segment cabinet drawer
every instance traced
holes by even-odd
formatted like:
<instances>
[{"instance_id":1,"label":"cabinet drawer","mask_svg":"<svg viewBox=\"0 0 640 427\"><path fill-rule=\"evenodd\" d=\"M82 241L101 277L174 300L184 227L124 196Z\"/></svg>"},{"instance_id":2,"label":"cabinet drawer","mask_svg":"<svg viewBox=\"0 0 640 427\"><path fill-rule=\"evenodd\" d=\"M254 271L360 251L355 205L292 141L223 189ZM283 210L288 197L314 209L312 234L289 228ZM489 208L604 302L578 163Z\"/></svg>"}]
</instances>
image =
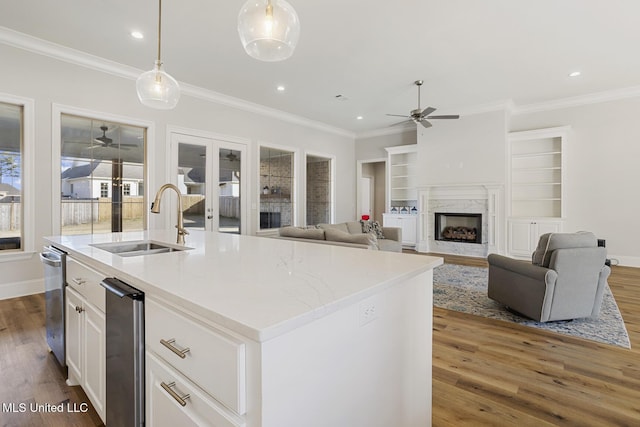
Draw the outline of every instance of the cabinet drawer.
<instances>
[{"instance_id":1,"label":"cabinet drawer","mask_svg":"<svg viewBox=\"0 0 640 427\"><path fill-rule=\"evenodd\" d=\"M159 304L151 299L147 299L145 307L146 347L159 355L176 369L189 378L217 400L241 415L245 413L245 345L239 340L223 332L218 331L168 307ZM182 357L175 352L183 352Z\"/></svg>"},{"instance_id":2,"label":"cabinet drawer","mask_svg":"<svg viewBox=\"0 0 640 427\"><path fill-rule=\"evenodd\" d=\"M106 276L76 261L70 257L67 257L67 283L85 297L87 301L97 307L100 311L105 312L105 289L99 284Z\"/></svg>"},{"instance_id":3,"label":"cabinet drawer","mask_svg":"<svg viewBox=\"0 0 640 427\"><path fill-rule=\"evenodd\" d=\"M242 427L246 425L243 419L233 414L210 398L191 382L151 353L147 351L146 356L146 406L147 417L146 425L157 427L191 426L196 427L210 426L221 427ZM183 406L177 399L182 399Z\"/></svg>"}]
</instances>

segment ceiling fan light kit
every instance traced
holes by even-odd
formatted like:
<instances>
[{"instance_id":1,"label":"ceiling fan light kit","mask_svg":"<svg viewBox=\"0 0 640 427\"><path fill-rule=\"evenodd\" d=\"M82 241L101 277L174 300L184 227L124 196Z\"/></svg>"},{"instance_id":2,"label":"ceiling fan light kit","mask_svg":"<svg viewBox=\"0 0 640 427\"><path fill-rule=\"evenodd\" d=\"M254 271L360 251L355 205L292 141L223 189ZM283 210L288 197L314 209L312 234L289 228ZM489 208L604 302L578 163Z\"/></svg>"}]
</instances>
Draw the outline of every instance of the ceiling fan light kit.
<instances>
[{"instance_id":1,"label":"ceiling fan light kit","mask_svg":"<svg viewBox=\"0 0 640 427\"><path fill-rule=\"evenodd\" d=\"M158 53L154 68L140 75L136 82L136 87L138 98L143 105L156 109L166 110L174 108L177 104L180 97L180 88L178 82L166 72L162 70L161 51L161 22L162 0L159 0L158 27Z\"/></svg>"},{"instance_id":2,"label":"ceiling fan light kit","mask_svg":"<svg viewBox=\"0 0 640 427\"><path fill-rule=\"evenodd\" d=\"M243 46L247 54L258 60L269 62L281 61L290 57L293 53L298 41L300 32L300 23L297 13L286 0L248 0L241 9L238 16L238 32Z\"/></svg>"}]
</instances>

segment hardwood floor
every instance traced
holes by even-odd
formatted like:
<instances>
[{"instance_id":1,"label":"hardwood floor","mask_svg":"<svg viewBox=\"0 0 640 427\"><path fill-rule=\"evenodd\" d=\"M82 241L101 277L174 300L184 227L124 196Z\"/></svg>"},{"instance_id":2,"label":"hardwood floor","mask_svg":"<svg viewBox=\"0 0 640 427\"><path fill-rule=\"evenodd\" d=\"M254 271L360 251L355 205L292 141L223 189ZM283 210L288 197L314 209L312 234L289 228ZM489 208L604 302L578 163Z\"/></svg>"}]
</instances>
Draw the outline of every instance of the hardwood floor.
<instances>
[{"instance_id":1,"label":"hardwood floor","mask_svg":"<svg viewBox=\"0 0 640 427\"><path fill-rule=\"evenodd\" d=\"M609 283L624 319L630 336L631 350L555 334L510 323L434 308L433 363L433 426L547 426L551 425L576 426L640 426L640 269L614 267ZM68 402L71 406L89 402L80 387L68 387L53 355L48 353L45 341L43 294L0 301L0 371L2 375L0 390L0 404L36 403L55 405ZM102 424L92 407L87 413L0 412L0 426L98 426ZM479 266L487 266L483 259L445 256L445 262Z\"/></svg>"},{"instance_id":2,"label":"hardwood floor","mask_svg":"<svg viewBox=\"0 0 640 427\"><path fill-rule=\"evenodd\" d=\"M631 350L576 338L568 337L506 322L440 309L434 308L433 362L433 426L546 426L551 425L574 426L640 426L640 268L614 267L609 283L625 322L631 341ZM445 262L482 266L483 260L446 256Z\"/></svg>"},{"instance_id":3,"label":"hardwood floor","mask_svg":"<svg viewBox=\"0 0 640 427\"><path fill-rule=\"evenodd\" d=\"M80 386L70 387L65 384L66 378L52 353L48 351L45 334L45 310L43 294L39 294L0 301L0 370L1 374L0 397L0 425L4 427L75 426L79 427L103 425ZM53 412L37 407L38 404L53 407L62 404L63 412ZM86 402L88 412L80 412Z\"/></svg>"}]
</instances>

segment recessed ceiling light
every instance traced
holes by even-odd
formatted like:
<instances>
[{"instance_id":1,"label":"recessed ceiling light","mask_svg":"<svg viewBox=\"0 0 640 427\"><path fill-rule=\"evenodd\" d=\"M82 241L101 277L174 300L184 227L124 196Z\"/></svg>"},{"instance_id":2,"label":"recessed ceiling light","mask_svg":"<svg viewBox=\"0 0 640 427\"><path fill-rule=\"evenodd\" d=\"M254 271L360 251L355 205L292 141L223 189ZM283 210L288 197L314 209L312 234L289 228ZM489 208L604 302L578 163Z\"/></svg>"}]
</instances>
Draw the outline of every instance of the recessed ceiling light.
<instances>
[{"instance_id":1,"label":"recessed ceiling light","mask_svg":"<svg viewBox=\"0 0 640 427\"><path fill-rule=\"evenodd\" d=\"M356 119L358 120L362 120L363 118L363 116L357 116Z\"/></svg>"},{"instance_id":2,"label":"recessed ceiling light","mask_svg":"<svg viewBox=\"0 0 640 427\"><path fill-rule=\"evenodd\" d=\"M139 31L133 31L130 33L131 37L132 37L136 39L143 39L144 37L143 33Z\"/></svg>"},{"instance_id":3,"label":"recessed ceiling light","mask_svg":"<svg viewBox=\"0 0 640 427\"><path fill-rule=\"evenodd\" d=\"M285 87L281 85L277 86L276 90L280 92L281 92L285 91Z\"/></svg>"},{"instance_id":4,"label":"recessed ceiling light","mask_svg":"<svg viewBox=\"0 0 640 427\"><path fill-rule=\"evenodd\" d=\"M577 77L581 75L581 72L579 71L575 71L570 73L567 75L570 77Z\"/></svg>"}]
</instances>

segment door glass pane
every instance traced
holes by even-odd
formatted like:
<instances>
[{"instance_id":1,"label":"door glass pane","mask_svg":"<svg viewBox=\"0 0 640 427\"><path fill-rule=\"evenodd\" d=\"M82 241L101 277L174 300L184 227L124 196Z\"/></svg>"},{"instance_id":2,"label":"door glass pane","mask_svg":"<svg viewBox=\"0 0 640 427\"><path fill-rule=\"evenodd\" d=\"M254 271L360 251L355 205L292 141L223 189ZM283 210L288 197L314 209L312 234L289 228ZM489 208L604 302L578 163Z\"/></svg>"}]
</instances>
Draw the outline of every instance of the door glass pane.
<instances>
[{"instance_id":1,"label":"door glass pane","mask_svg":"<svg viewBox=\"0 0 640 427\"><path fill-rule=\"evenodd\" d=\"M219 202L218 231L230 233L240 233L240 198L241 178L240 174L241 156L241 152L236 150L220 148L219 153L219 173L218 192Z\"/></svg>"},{"instance_id":2,"label":"door glass pane","mask_svg":"<svg viewBox=\"0 0 640 427\"><path fill-rule=\"evenodd\" d=\"M260 221L259 225L260 229L265 229L276 228L293 225L293 203L292 192L294 180L293 174L294 168L293 162L294 158L293 152L270 148L264 146L260 148L260 187L261 191L260 200Z\"/></svg>"},{"instance_id":3,"label":"door glass pane","mask_svg":"<svg viewBox=\"0 0 640 427\"><path fill-rule=\"evenodd\" d=\"M306 161L306 225L316 225L320 223L331 223L331 159L314 156L307 156Z\"/></svg>"},{"instance_id":4,"label":"door glass pane","mask_svg":"<svg viewBox=\"0 0 640 427\"><path fill-rule=\"evenodd\" d=\"M146 128L63 114L61 120L61 231L62 235L71 234L101 233L140 230L145 229L145 216L144 173Z\"/></svg>"},{"instance_id":5,"label":"door glass pane","mask_svg":"<svg viewBox=\"0 0 640 427\"><path fill-rule=\"evenodd\" d=\"M184 225L184 227L205 230L206 201L206 146L194 144L178 143L178 187L182 195Z\"/></svg>"},{"instance_id":6,"label":"door glass pane","mask_svg":"<svg viewBox=\"0 0 640 427\"><path fill-rule=\"evenodd\" d=\"M22 106L0 103L0 251L23 249L22 234L22 149Z\"/></svg>"}]
</instances>

